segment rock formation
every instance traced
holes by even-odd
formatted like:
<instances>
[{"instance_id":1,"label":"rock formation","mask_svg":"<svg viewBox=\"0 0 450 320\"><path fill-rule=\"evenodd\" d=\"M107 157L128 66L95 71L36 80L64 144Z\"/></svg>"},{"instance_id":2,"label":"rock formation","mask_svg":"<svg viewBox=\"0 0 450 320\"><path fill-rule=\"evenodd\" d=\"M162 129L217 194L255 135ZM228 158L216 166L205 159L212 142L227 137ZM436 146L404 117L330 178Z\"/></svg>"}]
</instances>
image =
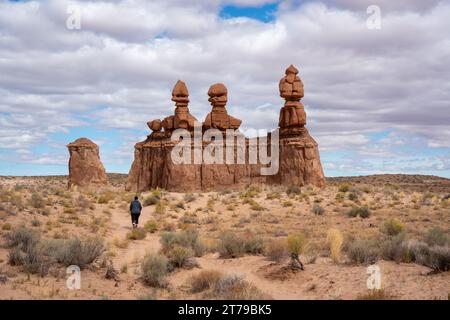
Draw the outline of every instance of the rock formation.
<instances>
[{"instance_id":1,"label":"rock formation","mask_svg":"<svg viewBox=\"0 0 450 320\"><path fill-rule=\"evenodd\" d=\"M211 86L208 92L209 101L213 107L211 112L207 116L205 120L203 125L204 129L208 129L213 128L221 130L232 129L237 130L240 126L242 121L238 119L228 115L226 108L228 97L228 93L227 89L223 83L219 83Z\"/></svg>"},{"instance_id":2,"label":"rock formation","mask_svg":"<svg viewBox=\"0 0 450 320\"><path fill-rule=\"evenodd\" d=\"M317 142L310 136L308 131L305 127L306 123L306 115L303 104L299 101L304 97L304 89L302 81L298 76L299 71L292 64L286 71L286 75L281 80L279 84L280 96L285 99L285 103L280 112L279 128L280 132L279 150L280 156L280 165L279 172L275 175L268 177L269 182L279 184L300 186L309 184L321 187L325 185L325 178L320 160L320 156Z\"/></svg>"},{"instance_id":3,"label":"rock formation","mask_svg":"<svg viewBox=\"0 0 450 320\"><path fill-rule=\"evenodd\" d=\"M244 163L235 162L231 164L219 163L205 163L175 164L171 157L171 152L179 142L170 140L173 132L177 128L187 129L193 137L194 126L196 119L188 112L188 92L186 86L182 81L178 81L173 91L172 101L176 102L175 114L162 120L153 120L148 123L149 128L153 131L146 140L135 145L135 158L128 177L127 190L143 191L158 187L171 191L187 192L191 191L214 190L228 188L242 188L254 183L260 183L303 186L309 184L321 187L326 183L321 165L317 142L309 134L306 128L306 115L301 100L304 94L302 82L298 76L299 71L292 65L286 70L286 74L279 84L280 94L285 100L285 105L280 109L279 132L279 169L275 175L261 175L262 164L251 164L249 160L251 141L243 136L238 131L234 131L233 139L244 138ZM210 87L208 94L212 109L201 126L201 133L209 129L217 129L225 138L227 129L238 130L242 121L229 115L226 109L228 94L227 88L222 84L216 84ZM202 141L199 146L192 143L190 152L192 157L197 147L202 152L210 145L211 141ZM267 137L265 147L270 154L272 142L273 133ZM232 156L237 159L238 149L235 145L232 151ZM226 153L226 141L224 137L223 155Z\"/></svg>"},{"instance_id":4,"label":"rock formation","mask_svg":"<svg viewBox=\"0 0 450 320\"><path fill-rule=\"evenodd\" d=\"M104 167L99 156L99 147L92 141L86 138L81 138L67 145L70 154L69 165L69 177L68 186L69 188L76 187L84 189L88 189L107 185L108 182Z\"/></svg>"}]
</instances>

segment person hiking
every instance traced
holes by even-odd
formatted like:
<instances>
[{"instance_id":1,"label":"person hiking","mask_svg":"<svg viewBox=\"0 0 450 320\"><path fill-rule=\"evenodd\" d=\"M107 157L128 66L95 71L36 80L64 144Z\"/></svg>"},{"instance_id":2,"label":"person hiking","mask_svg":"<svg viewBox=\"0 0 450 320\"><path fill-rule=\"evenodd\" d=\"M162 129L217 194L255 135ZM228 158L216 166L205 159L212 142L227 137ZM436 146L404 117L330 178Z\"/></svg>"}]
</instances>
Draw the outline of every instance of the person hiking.
<instances>
[{"instance_id":1,"label":"person hiking","mask_svg":"<svg viewBox=\"0 0 450 320\"><path fill-rule=\"evenodd\" d=\"M131 220L132 220L133 229L138 227L139 219L140 213L141 215L142 206L140 202L139 201L137 196L135 196L134 201L131 202L130 205Z\"/></svg>"}]
</instances>

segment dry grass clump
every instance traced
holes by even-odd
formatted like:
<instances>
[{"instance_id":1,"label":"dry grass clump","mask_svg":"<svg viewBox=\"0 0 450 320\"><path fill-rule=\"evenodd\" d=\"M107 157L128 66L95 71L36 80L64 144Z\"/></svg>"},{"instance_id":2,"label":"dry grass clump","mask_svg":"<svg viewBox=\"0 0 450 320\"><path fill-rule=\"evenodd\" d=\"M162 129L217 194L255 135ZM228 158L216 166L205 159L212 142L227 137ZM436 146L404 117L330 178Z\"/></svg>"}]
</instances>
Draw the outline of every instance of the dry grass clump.
<instances>
[{"instance_id":1,"label":"dry grass clump","mask_svg":"<svg viewBox=\"0 0 450 320\"><path fill-rule=\"evenodd\" d=\"M351 185L347 183L345 183L341 184L338 188L338 191L344 193L345 193L349 191L351 187Z\"/></svg>"},{"instance_id":2,"label":"dry grass clump","mask_svg":"<svg viewBox=\"0 0 450 320\"><path fill-rule=\"evenodd\" d=\"M329 229L327 233L327 242L333 262L338 263L339 263L341 256L342 247L343 243L343 236L341 232L337 229Z\"/></svg>"},{"instance_id":3,"label":"dry grass clump","mask_svg":"<svg viewBox=\"0 0 450 320\"><path fill-rule=\"evenodd\" d=\"M160 201L160 197L156 196L152 194L145 198L143 202L143 206L145 207L158 204Z\"/></svg>"},{"instance_id":4,"label":"dry grass clump","mask_svg":"<svg viewBox=\"0 0 450 320\"><path fill-rule=\"evenodd\" d=\"M219 281L224 275L219 271L211 270L203 270L189 279L190 289L191 293L197 293L205 291L213 288Z\"/></svg>"},{"instance_id":5,"label":"dry grass clump","mask_svg":"<svg viewBox=\"0 0 450 320\"><path fill-rule=\"evenodd\" d=\"M158 229L158 225L156 221L157 220L150 220L144 225L144 229L148 232L151 233L155 233Z\"/></svg>"},{"instance_id":6,"label":"dry grass clump","mask_svg":"<svg viewBox=\"0 0 450 320\"><path fill-rule=\"evenodd\" d=\"M147 233L145 229L141 228L136 228L127 233L127 239L132 240L142 240L146 238Z\"/></svg>"},{"instance_id":7,"label":"dry grass clump","mask_svg":"<svg viewBox=\"0 0 450 320\"><path fill-rule=\"evenodd\" d=\"M45 207L45 201L43 197L38 193L35 192L31 194L30 204L33 208L40 209Z\"/></svg>"},{"instance_id":8,"label":"dry grass clump","mask_svg":"<svg viewBox=\"0 0 450 320\"><path fill-rule=\"evenodd\" d=\"M386 300L390 299L390 297L386 295L384 289L377 289L373 290L369 290L368 294L360 295L357 298L357 300Z\"/></svg>"},{"instance_id":9,"label":"dry grass clump","mask_svg":"<svg viewBox=\"0 0 450 320\"><path fill-rule=\"evenodd\" d=\"M399 234L404 231L404 227L398 220L394 219L388 219L390 220L386 220L381 228L381 232L389 236L394 236Z\"/></svg>"},{"instance_id":10,"label":"dry grass clump","mask_svg":"<svg viewBox=\"0 0 450 320\"><path fill-rule=\"evenodd\" d=\"M288 252L291 254L299 255L303 253L306 245L306 238L304 234L300 233L292 235L290 235L287 240L287 244Z\"/></svg>"},{"instance_id":11,"label":"dry grass clump","mask_svg":"<svg viewBox=\"0 0 450 320\"><path fill-rule=\"evenodd\" d=\"M145 284L150 286L157 287L162 287L162 288L167 286L167 281L166 277L169 271L168 266L168 260L165 256L157 254L150 254L145 257L141 265L142 275L142 279Z\"/></svg>"},{"instance_id":12,"label":"dry grass clump","mask_svg":"<svg viewBox=\"0 0 450 320\"><path fill-rule=\"evenodd\" d=\"M194 276L189 280L190 290L193 293L197 293L204 292L204 296L207 298L227 300L261 300L271 298L263 293L253 285L244 280L243 276L233 275L224 275L220 272L211 270L205 270Z\"/></svg>"},{"instance_id":13,"label":"dry grass clump","mask_svg":"<svg viewBox=\"0 0 450 320\"><path fill-rule=\"evenodd\" d=\"M281 261L288 256L288 254L287 243L285 239L276 239L267 243L267 244L264 251L265 255L268 259L272 261L279 262Z\"/></svg>"},{"instance_id":14,"label":"dry grass clump","mask_svg":"<svg viewBox=\"0 0 450 320\"><path fill-rule=\"evenodd\" d=\"M101 193L97 199L97 202L100 204L106 204L115 199L115 194L111 191L106 191L102 193Z\"/></svg>"}]
</instances>

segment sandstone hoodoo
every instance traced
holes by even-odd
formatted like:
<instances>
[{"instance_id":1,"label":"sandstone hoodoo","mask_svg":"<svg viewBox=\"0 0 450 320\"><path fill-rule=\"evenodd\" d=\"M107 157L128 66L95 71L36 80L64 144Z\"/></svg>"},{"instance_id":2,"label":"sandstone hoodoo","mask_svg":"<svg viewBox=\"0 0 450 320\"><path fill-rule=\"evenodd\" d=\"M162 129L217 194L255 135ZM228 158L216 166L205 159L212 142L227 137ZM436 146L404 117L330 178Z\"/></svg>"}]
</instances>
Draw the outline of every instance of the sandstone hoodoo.
<instances>
[{"instance_id":1,"label":"sandstone hoodoo","mask_svg":"<svg viewBox=\"0 0 450 320\"><path fill-rule=\"evenodd\" d=\"M196 118L189 113L188 105L189 101L187 88L184 82L178 81L173 90L172 99L176 104L175 114L161 121L157 119L147 123L152 132L146 140L135 145L135 158L128 177L127 190L142 191L158 187L171 191L179 191L183 192L213 190L228 188L242 188L254 183L260 183L303 186L309 184L321 187L326 184L320 160L318 145L306 128L306 115L303 104L299 101L304 97L303 83L298 75L299 71L292 64L286 71L286 76L279 82L280 96L286 100L280 112L279 129L267 136L258 138L258 148L275 158L274 150L278 150L276 160L277 170L270 174L264 173L260 170L269 165L251 161L255 138L250 140L244 137L238 130L241 124L240 120L229 115L227 111L228 91L224 84L215 84L210 87L208 94L212 109L203 123L198 124ZM238 159L239 149L243 151L244 162L235 161L231 163L226 161L210 163L206 162L175 163L172 158L172 152L179 142L173 135L175 129L185 129L189 138L199 134L205 136L212 128L223 140L223 145L214 151L215 155L219 154L226 158L230 151L232 160ZM189 152L204 151L210 149L213 140L203 141L199 144L193 143ZM242 148L230 143L240 139ZM232 129L231 140L227 139ZM258 159L262 156L259 149Z\"/></svg>"},{"instance_id":2,"label":"sandstone hoodoo","mask_svg":"<svg viewBox=\"0 0 450 320\"><path fill-rule=\"evenodd\" d=\"M99 152L99 147L92 141L86 138L81 138L67 145L70 154L69 165L69 179L68 186L69 188L76 187L86 189L107 185L108 182L104 167L100 159Z\"/></svg>"}]
</instances>

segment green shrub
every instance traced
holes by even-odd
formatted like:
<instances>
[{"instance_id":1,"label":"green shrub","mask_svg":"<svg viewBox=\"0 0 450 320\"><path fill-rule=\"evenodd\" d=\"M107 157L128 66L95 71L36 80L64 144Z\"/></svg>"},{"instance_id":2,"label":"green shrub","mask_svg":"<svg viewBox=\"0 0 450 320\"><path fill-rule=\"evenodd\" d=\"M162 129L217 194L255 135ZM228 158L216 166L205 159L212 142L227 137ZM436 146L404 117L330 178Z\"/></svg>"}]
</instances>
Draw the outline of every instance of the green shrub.
<instances>
[{"instance_id":1,"label":"green shrub","mask_svg":"<svg viewBox=\"0 0 450 320\"><path fill-rule=\"evenodd\" d=\"M390 219L385 221L381 230L383 233L389 236L394 236L400 234L404 229L404 227L398 220L394 219Z\"/></svg>"},{"instance_id":2,"label":"green shrub","mask_svg":"<svg viewBox=\"0 0 450 320\"><path fill-rule=\"evenodd\" d=\"M167 287L167 282L166 277L168 273L168 259L164 256L155 254L151 254L146 256L143 261L141 266L142 272L142 279L145 284L150 286L159 287Z\"/></svg>"},{"instance_id":3,"label":"green shrub","mask_svg":"<svg viewBox=\"0 0 450 320\"><path fill-rule=\"evenodd\" d=\"M347 253L349 258L353 263L362 264L371 264L377 261L379 254L379 250L375 242L371 240L355 240L349 245L347 249Z\"/></svg>"}]
</instances>

